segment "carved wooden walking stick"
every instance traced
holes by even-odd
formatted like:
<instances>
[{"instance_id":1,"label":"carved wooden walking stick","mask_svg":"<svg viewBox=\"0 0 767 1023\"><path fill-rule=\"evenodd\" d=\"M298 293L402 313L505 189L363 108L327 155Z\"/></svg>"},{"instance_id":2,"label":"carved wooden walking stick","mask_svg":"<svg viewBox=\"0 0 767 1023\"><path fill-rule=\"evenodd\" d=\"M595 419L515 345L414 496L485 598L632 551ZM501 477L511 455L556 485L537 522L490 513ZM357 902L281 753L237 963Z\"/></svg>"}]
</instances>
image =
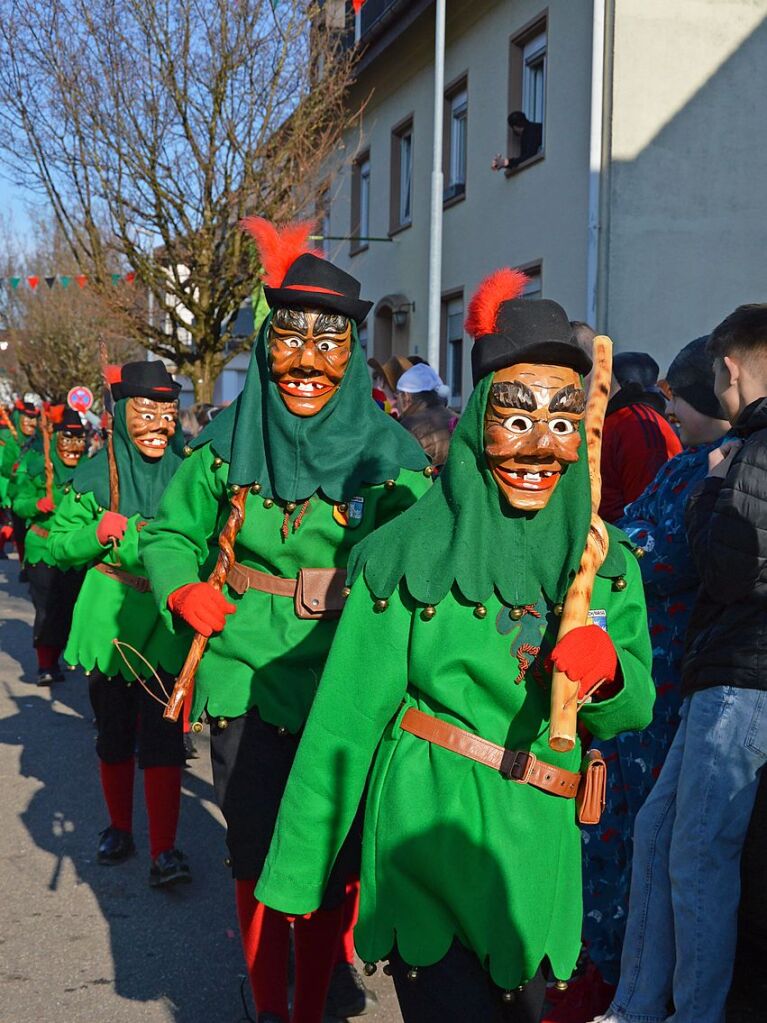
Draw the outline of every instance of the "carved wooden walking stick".
<instances>
[{"instance_id":1,"label":"carved wooden walking stick","mask_svg":"<svg viewBox=\"0 0 767 1023\"><path fill-rule=\"evenodd\" d=\"M231 568L235 561L234 545L245 518L245 504L249 490L249 486L243 486L233 492L231 499L231 510L225 525L218 538L219 553L216 564L207 581L220 592L223 588ZM195 675L208 642L208 637L196 633L165 710L164 717L173 721L177 721L183 705L193 688Z\"/></svg>"},{"instance_id":2,"label":"carved wooden walking stick","mask_svg":"<svg viewBox=\"0 0 767 1023\"><path fill-rule=\"evenodd\" d=\"M111 389L107 371L108 363L108 356L106 344L102 336L98 338L98 345L103 383L103 402L106 421L106 439L109 481L109 503L111 512L119 512L119 476L114 447L113 432L113 421Z\"/></svg>"},{"instance_id":3,"label":"carved wooden walking stick","mask_svg":"<svg viewBox=\"0 0 767 1023\"><path fill-rule=\"evenodd\" d=\"M52 425L44 407L41 407L40 415L41 419L40 427L42 436L44 460L45 484L46 497L51 501L53 500L53 488L54 470L51 455L51 441Z\"/></svg>"},{"instance_id":4,"label":"carved wooden walking stick","mask_svg":"<svg viewBox=\"0 0 767 1023\"><path fill-rule=\"evenodd\" d=\"M6 427L10 432L15 441L18 441L18 433L14 425L5 408L0 404L0 426Z\"/></svg>"},{"instance_id":5,"label":"carved wooden walking stick","mask_svg":"<svg viewBox=\"0 0 767 1023\"><path fill-rule=\"evenodd\" d=\"M593 343L593 368L585 419L591 498L591 520L585 548L575 577L566 596L558 634L558 642L575 628L587 625L592 593L596 574L607 554L608 540L606 528L598 513L601 497L601 472L600 467L603 425L610 392L612 375L612 342L607 336L597 336ZM571 681L566 674L555 669L552 676L549 746L558 752L568 752L574 748L576 740L578 682Z\"/></svg>"}]
</instances>

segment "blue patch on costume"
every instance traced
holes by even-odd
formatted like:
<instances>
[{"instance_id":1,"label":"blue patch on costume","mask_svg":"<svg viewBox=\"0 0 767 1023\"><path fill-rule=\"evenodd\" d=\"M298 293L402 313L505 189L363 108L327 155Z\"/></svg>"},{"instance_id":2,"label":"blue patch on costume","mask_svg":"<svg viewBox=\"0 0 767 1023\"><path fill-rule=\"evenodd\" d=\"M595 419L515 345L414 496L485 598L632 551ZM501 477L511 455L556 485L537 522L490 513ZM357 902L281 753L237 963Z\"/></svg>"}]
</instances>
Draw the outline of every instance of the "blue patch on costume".
<instances>
[{"instance_id":1,"label":"blue patch on costume","mask_svg":"<svg viewBox=\"0 0 767 1023\"><path fill-rule=\"evenodd\" d=\"M592 609L588 611L589 624L598 626L607 632L607 613L605 609Z\"/></svg>"}]
</instances>

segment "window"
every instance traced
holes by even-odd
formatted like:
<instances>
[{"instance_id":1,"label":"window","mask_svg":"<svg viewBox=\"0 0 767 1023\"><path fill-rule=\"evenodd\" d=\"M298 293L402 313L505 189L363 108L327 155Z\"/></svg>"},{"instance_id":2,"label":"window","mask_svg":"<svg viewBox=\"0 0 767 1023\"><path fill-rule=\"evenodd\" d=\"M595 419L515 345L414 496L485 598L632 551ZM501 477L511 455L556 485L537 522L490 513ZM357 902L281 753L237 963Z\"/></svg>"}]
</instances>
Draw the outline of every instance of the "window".
<instances>
[{"instance_id":1,"label":"window","mask_svg":"<svg viewBox=\"0 0 767 1023\"><path fill-rule=\"evenodd\" d=\"M444 170L445 178L444 201L448 202L463 197L466 191L468 95L466 76L453 85L445 94L445 110L446 128L445 133Z\"/></svg>"},{"instance_id":2,"label":"window","mask_svg":"<svg viewBox=\"0 0 767 1023\"><path fill-rule=\"evenodd\" d=\"M511 38L510 47L509 74L509 110L511 115L517 114L517 126L508 125L508 145L509 167L507 173L513 172L520 166L542 156L544 148L546 97L547 42L548 33L547 18L544 14L531 22Z\"/></svg>"},{"instance_id":3,"label":"window","mask_svg":"<svg viewBox=\"0 0 767 1023\"><path fill-rule=\"evenodd\" d=\"M539 263L524 266L519 268L527 275L528 279L521 297L533 299L538 299L542 297L542 265Z\"/></svg>"},{"instance_id":4,"label":"window","mask_svg":"<svg viewBox=\"0 0 767 1023\"><path fill-rule=\"evenodd\" d=\"M413 160L413 122L410 118L392 131L391 160L390 230L390 234L412 223L412 182Z\"/></svg>"},{"instance_id":5,"label":"window","mask_svg":"<svg viewBox=\"0 0 767 1023\"><path fill-rule=\"evenodd\" d=\"M370 230L370 175L371 171L370 156L369 151L362 154L355 160L352 171L352 206L351 241L351 255L367 249Z\"/></svg>"},{"instance_id":6,"label":"window","mask_svg":"<svg viewBox=\"0 0 767 1023\"><path fill-rule=\"evenodd\" d=\"M446 372L445 380L450 389L449 404L457 408L462 407L462 388L464 337L463 328L464 314L463 297L462 293L443 299L444 353Z\"/></svg>"}]
</instances>

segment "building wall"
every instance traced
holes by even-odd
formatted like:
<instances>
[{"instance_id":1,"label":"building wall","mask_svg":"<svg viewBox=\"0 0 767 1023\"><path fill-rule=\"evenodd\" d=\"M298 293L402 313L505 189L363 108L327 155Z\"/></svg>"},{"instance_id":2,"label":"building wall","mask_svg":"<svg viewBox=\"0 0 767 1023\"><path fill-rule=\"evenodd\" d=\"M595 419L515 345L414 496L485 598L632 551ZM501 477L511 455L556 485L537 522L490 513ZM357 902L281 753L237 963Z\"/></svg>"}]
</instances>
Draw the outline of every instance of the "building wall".
<instances>
[{"instance_id":1,"label":"building wall","mask_svg":"<svg viewBox=\"0 0 767 1023\"><path fill-rule=\"evenodd\" d=\"M542 294L562 303L572 318L583 318L585 311L592 0L510 0L448 4L445 84L468 73L468 138L466 198L444 211L442 292L463 289L465 303L484 275L502 265L542 264ZM385 237L389 229L390 136L392 128L412 113L414 121L413 224L389 241L371 243L366 251L350 256L348 242L332 242L328 255L363 282L362 295L377 302L388 294L401 294L416 304L404 331L394 331L395 351L426 354L430 191L433 103L433 47L434 19L433 6L360 77L358 96L370 95L361 130L348 133L340 170L330 185L330 234L348 236L351 222L350 164L356 154L369 146L371 157L371 235ZM489 169L494 154L506 151L510 40L520 29L548 9L547 91L544 159L509 177ZM369 317L368 354L376 353L376 316ZM470 391L469 349L464 345L464 396Z\"/></svg>"},{"instance_id":2,"label":"building wall","mask_svg":"<svg viewBox=\"0 0 767 1023\"><path fill-rule=\"evenodd\" d=\"M602 324L622 348L652 351L664 369L683 343L708 331L739 303L767 300L767 274L765 270L765 227L767 220L767 119L765 115L765 55L767 51L767 0L663 0L618 0L615 14L608 222L603 229L607 275L600 280Z\"/></svg>"}]
</instances>

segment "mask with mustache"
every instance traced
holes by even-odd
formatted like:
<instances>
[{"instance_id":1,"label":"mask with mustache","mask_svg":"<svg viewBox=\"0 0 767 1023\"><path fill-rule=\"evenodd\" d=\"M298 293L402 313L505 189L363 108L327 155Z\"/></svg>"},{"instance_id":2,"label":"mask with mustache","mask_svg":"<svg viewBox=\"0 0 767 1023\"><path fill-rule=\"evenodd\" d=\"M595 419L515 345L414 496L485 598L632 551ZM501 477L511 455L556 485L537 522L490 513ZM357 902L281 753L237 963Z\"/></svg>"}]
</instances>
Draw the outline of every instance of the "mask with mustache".
<instances>
[{"instance_id":1,"label":"mask with mustache","mask_svg":"<svg viewBox=\"0 0 767 1023\"><path fill-rule=\"evenodd\" d=\"M351 322L344 316L319 309L277 308L269 330L268 347L271 370L283 401L290 412L298 416L307 417L315 415L325 407L337 390L345 374L351 354L352 333Z\"/></svg>"},{"instance_id":2,"label":"mask with mustache","mask_svg":"<svg viewBox=\"0 0 767 1023\"><path fill-rule=\"evenodd\" d=\"M145 458L155 460L162 458L170 440L174 435L177 427L178 405L177 401L167 402L160 402L144 397L132 397L127 400L126 411L126 425L132 441Z\"/></svg>"}]
</instances>

